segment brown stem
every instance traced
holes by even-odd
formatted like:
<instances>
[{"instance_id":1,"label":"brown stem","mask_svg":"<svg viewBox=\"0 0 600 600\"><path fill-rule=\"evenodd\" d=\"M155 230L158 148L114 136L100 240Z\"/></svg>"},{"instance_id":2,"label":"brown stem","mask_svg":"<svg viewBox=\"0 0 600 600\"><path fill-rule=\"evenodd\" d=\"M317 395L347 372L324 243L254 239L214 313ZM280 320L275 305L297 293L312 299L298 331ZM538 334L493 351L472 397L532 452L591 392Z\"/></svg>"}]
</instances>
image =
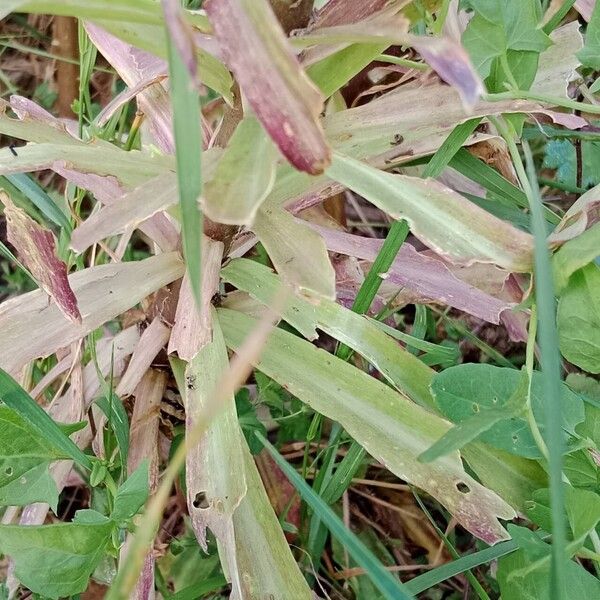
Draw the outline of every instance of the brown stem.
<instances>
[{"instance_id":1,"label":"brown stem","mask_svg":"<svg viewBox=\"0 0 600 600\"><path fill-rule=\"evenodd\" d=\"M58 89L57 108L60 117L73 117L72 104L79 94L79 66L70 62L58 60L56 66L56 78ZM78 27L77 20L71 17L55 16L53 23L53 45L57 54L71 61L78 59Z\"/></svg>"}]
</instances>

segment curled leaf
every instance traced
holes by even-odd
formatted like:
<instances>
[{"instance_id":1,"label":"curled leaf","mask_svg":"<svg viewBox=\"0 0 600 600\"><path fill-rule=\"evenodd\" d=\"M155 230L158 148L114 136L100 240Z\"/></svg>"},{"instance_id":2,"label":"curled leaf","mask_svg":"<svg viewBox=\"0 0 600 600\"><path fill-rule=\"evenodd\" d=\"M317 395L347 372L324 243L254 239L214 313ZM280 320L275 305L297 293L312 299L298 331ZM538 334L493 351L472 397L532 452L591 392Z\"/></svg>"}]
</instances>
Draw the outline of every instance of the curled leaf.
<instances>
[{"instance_id":1,"label":"curled leaf","mask_svg":"<svg viewBox=\"0 0 600 600\"><path fill-rule=\"evenodd\" d=\"M241 89L256 115L288 161L298 169L313 174L320 174L330 162L330 150L319 122L319 116L323 108L323 98L305 74L287 43L284 33L266 0L208 0L204 6L220 43L225 60L234 73Z\"/></svg>"},{"instance_id":2,"label":"curled leaf","mask_svg":"<svg viewBox=\"0 0 600 600\"><path fill-rule=\"evenodd\" d=\"M69 283L67 265L56 256L56 241L53 233L41 226L13 203L9 196L5 192L0 192L0 200L4 205L4 213L6 217L8 226L8 240L17 250L18 254L43 290L54 299L58 307L66 317L75 323L81 323L81 315L79 311L77 300Z\"/></svg>"}]
</instances>

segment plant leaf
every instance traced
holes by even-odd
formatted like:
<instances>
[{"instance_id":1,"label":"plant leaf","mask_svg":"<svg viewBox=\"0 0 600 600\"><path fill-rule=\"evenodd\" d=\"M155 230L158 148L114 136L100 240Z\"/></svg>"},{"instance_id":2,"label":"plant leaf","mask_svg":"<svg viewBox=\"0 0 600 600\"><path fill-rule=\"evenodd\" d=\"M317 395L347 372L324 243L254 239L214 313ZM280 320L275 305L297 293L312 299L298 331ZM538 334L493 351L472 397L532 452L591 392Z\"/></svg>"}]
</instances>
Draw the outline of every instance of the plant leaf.
<instances>
[{"instance_id":1,"label":"plant leaf","mask_svg":"<svg viewBox=\"0 0 600 600\"><path fill-rule=\"evenodd\" d=\"M465 473L457 453L445 457L430 465L424 465L416 460L417 456L449 429L448 423L418 406L367 374L289 333L276 329L272 333L256 366L318 412L337 421L373 456L398 476L431 493L451 511L466 529L491 544L506 538L506 533L497 520L497 516L510 519L514 514L511 508L492 492L483 487ZM254 320L236 311L220 309L218 313L227 345L235 350L256 324ZM464 483L468 488L468 493L460 484Z\"/></svg>"},{"instance_id":2,"label":"plant leaf","mask_svg":"<svg viewBox=\"0 0 600 600\"><path fill-rule=\"evenodd\" d=\"M56 599L84 592L88 585L89 577L100 561L109 540L113 525L111 521L105 518L102 522L87 523L83 522L64 523L53 525L29 526L0 526L0 551L13 559L15 566L15 574L22 584L32 591L44 596Z\"/></svg>"},{"instance_id":3,"label":"plant leaf","mask_svg":"<svg viewBox=\"0 0 600 600\"><path fill-rule=\"evenodd\" d=\"M498 409L505 410L505 419L491 426L480 439L492 446L511 453L529 458L542 458L541 452L537 446L524 416L515 416L507 404L517 389L522 374L515 369L502 368L484 364L463 364L448 369L434 376L431 387L437 405L443 414L455 423L460 423L470 418L477 413ZM574 435L575 426L584 419L584 410L581 398L569 390L568 386L562 385L563 399L563 429ZM534 415L541 431L545 430L547 408L545 403L542 389L544 377L538 372L534 372L532 379L531 399Z\"/></svg>"},{"instance_id":4,"label":"plant leaf","mask_svg":"<svg viewBox=\"0 0 600 600\"><path fill-rule=\"evenodd\" d=\"M308 291L329 299L335 298L335 272L329 258L325 244L320 236L306 225L298 221L288 212L281 208L262 205L251 228L266 249L273 264L286 282L299 291Z\"/></svg>"},{"instance_id":5,"label":"plant leaf","mask_svg":"<svg viewBox=\"0 0 600 600\"><path fill-rule=\"evenodd\" d=\"M596 3L592 12L590 21L586 29L585 44L583 48L577 55L582 64L595 70L600 69L600 5Z\"/></svg>"},{"instance_id":6,"label":"plant leaf","mask_svg":"<svg viewBox=\"0 0 600 600\"><path fill-rule=\"evenodd\" d=\"M589 373L600 373L600 306L599 302L600 284L600 268L594 264L590 264L584 268L577 271L572 275L567 288L561 296L558 307L557 318L561 352L566 359Z\"/></svg>"},{"instance_id":7,"label":"plant leaf","mask_svg":"<svg viewBox=\"0 0 600 600\"><path fill-rule=\"evenodd\" d=\"M148 460L143 460L135 470L118 489L114 499L114 507L110 518L117 523L128 520L135 515L147 500L149 492L149 474L148 470L149 466Z\"/></svg>"},{"instance_id":8,"label":"plant leaf","mask_svg":"<svg viewBox=\"0 0 600 600\"><path fill-rule=\"evenodd\" d=\"M432 180L424 180L410 176L385 173L349 157L335 153L333 163L327 172L329 176L358 193L395 218L405 218L409 223L414 234L438 253L455 263L470 264L477 262L492 263L511 271L524 272L532 269L532 240L531 236L498 219L451 190Z\"/></svg>"},{"instance_id":9,"label":"plant leaf","mask_svg":"<svg viewBox=\"0 0 600 600\"><path fill-rule=\"evenodd\" d=\"M7 220L8 230L8 240L16 249L18 254L41 288L54 299L58 307L66 318L77 324L81 324L81 316L75 295L69 284L67 268L66 264L56 256L56 239L51 231L42 227L13 203L8 195L0 191L0 200L4 205L4 213Z\"/></svg>"},{"instance_id":10,"label":"plant leaf","mask_svg":"<svg viewBox=\"0 0 600 600\"><path fill-rule=\"evenodd\" d=\"M215 169L214 175L206 184L202 202L205 211L209 218L217 222L229 224L251 225L257 210L270 192L274 183L277 152L275 147L256 118L247 116L238 125Z\"/></svg>"},{"instance_id":11,"label":"plant leaf","mask_svg":"<svg viewBox=\"0 0 600 600\"><path fill-rule=\"evenodd\" d=\"M313 174L322 173L330 161L330 150L319 122L319 116L323 108L323 99L301 68L288 45L282 29L266 0L209 0L204 6L221 46L225 60L234 73L241 89L256 115L288 161L298 169Z\"/></svg>"},{"instance_id":12,"label":"plant leaf","mask_svg":"<svg viewBox=\"0 0 600 600\"><path fill-rule=\"evenodd\" d=\"M39 290L21 295L4 302L0 308L0 367L15 375L28 362L38 357L48 356L57 350L83 337L107 321L126 311L148 295L183 275L183 265L177 253L165 253L141 261L101 265L76 272L69 276L69 282L76 295L82 318L82 325L66 322L58 307L48 304L44 293Z\"/></svg>"},{"instance_id":13,"label":"plant leaf","mask_svg":"<svg viewBox=\"0 0 600 600\"><path fill-rule=\"evenodd\" d=\"M89 469L91 465L91 461L61 429L42 407L37 404L9 374L0 369L0 398L4 404L18 414L19 418L24 420L26 426L22 423L15 425L14 417L12 424L17 429L35 429L49 445L53 450L56 458L71 458L79 464Z\"/></svg>"}]
</instances>

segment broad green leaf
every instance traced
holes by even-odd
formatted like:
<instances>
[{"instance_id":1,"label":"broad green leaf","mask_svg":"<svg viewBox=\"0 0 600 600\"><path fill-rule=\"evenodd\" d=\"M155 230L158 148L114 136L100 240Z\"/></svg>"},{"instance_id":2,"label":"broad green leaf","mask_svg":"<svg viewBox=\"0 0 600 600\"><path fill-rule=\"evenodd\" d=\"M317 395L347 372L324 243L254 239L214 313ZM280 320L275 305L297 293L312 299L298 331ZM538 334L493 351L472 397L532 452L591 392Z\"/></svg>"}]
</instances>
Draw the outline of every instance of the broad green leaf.
<instances>
[{"instance_id":1,"label":"broad green leaf","mask_svg":"<svg viewBox=\"0 0 600 600\"><path fill-rule=\"evenodd\" d=\"M557 252L553 255L553 266L555 282L558 294L568 285L570 277L578 270L586 266L600 256L600 223L596 223L591 227L578 236L565 242Z\"/></svg>"},{"instance_id":2,"label":"broad green leaf","mask_svg":"<svg viewBox=\"0 0 600 600\"><path fill-rule=\"evenodd\" d=\"M490 91L504 91L503 83L508 78L503 66L507 64L521 89L528 89L535 77L539 54L551 44L550 39L538 26L541 15L541 6L539 0L507 0L499 4L493 0L471 0L475 13L463 35L463 42L481 76L487 78L486 83Z\"/></svg>"},{"instance_id":3,"label":"broad green leaf","mask_svg":"<svg viewBox=\"0 0 600 600\"><path fill-rule=\"evenodd\" d=\"M282 313L282 317L309 339L315 339L317 327L365 357L397 388L416 402L425 406L432 406L432 400L428 388L433 371L411 354L402 348L367 318L348 309L333 301L322 299L317 303L294 296ZM248 259L238 259L231 261L220 273L224 280L247 292L253 297L267 306L281 285L281 279L268 268Z\"/></svg>"},{"instance_id":4,"label":"broad green leaf","mask_svg":"<svg viewBox=\"0 0 600 600\"><path fill-rule=\"evenodd\" d=\"M595 3L591 18L586 30L584 47L577 55L582 64L595 70L600 69L600 4Z\"/></svg>"},{"instance_id":5,"label":"broad green leaf","mask_svg":"<svg viewBox=\"0 0 600 600\"><path fill-rule=\"evenodd\" d=\"M176 32L167 32L167 42L171 95L173 111L173 126L179 195L179 205L181 213L182 242L187 272L196 303L200 306L202 214L199 209L198 201L202 192L203 178L201 166L202 142L201 119L197 83L180 51L180 43L193 55L192 43L187 31L177 41L173 37ZM195 61L192 68L196 68ZM170 21L166 19L167 26Z\"/></svg>"},{"instance_id":6,"label":"broad green leaf","mask_svg":"<svg viewBox=\"0 0 600 600\"><path fill-rule=\"evenodd\" d=\"M510 577L513 573L528 566L531 561L523 549L499 559L497 578L503 598L514 600L534 600L551 597L551 589L550 562L546 561L539 567L523 577ZM572 561L566 561L564 587L561 597L574 600L596 600L600 595L600 581L578 564Z\"/></svg>"},{"instance_id":7,"label":"broad green leaf","mask_svg":"<svg viewBox=\"0 0 600 600\"><path fill-rule=\"evenodd\" d=\"M135 515L147 500L149 492L148 465L148 460L143 460L138 467L126 480L118 489L114 499L114 507L111 515L111 519L118 523L129 519Z\"/></svg>"},{"instance_id":8,"label":"broad green leaf","mask_svg":"<svg viewBox=\"0 0 600 600\"><path fill-rule=\"evenodd\" d=\"M484 433L502 420L519 416L526 404L528 381L527 375L523 371L519 382L511 396L502 407L489 408L476 412L471 416L460 422L456 425L431 447L418 458L424 462L430 462L443 455L461 448L477 438L485 439Z\"/></svg>"},{"instance_id":9,"label":"broad green leaf","mask_svg":"<svg viewBox=\"0 0 600 600\"><path fill-rule=\"evenodd\" d=\"M362 542L346 527L342 521L319 495L315 493L306 482L263 436L258 436L264 446L284 473L296 488L305 502L319 515L321 519L344 546L352 556L365 570L377 587L388 600L410 600L411 596L391 573L383 568L382 564Z\"/></svg>"},{"instance_id":10,"label":"broad green leaf","mask_svg":"<svg viewBox=\"0 0 600 600\"><path fill-rule=\"evenodd\" d=\"M102 558L114 525L107 517L100 523L97 518L93 523L83 522L77 523L77 514L74 522L37 526L0 526L0 551L13 559L15 566L15 575L23 585L42 596L56 599L81 593L86 590L90 576Z\"/></svg>"},{"instance_id":11,"label":"broad green leaf","mask_svg":"<svg viewBox=\"0 0 600 600\"><path fill-rule=\"evenodd\" d=\"M437 405L443 414L455 423L460 423L480 412L492 409L506 409L506 418L493 425L480 439L494 447L528 458L542 458L541 453L535 442L525 416L513 416L507 404L519 384L521 375L517 370L482 364L463 364L448 369L434 376L431 388ZM572 434L576 425L585 419L582 399L563 384L563 429ZM547 405L544 400L542 373L534 372L532 382L531 400L534 415L541 431L545 430Z\"/></svg>"},{"instance_id":12,"label":"broad green leaf","mask_svg":"<svg viewBox=\"0 0 600 600\"><path fill-rule=\"evenodd\" d=\"M56 447L42 435L38 429L32 426L20 415L8 407L0 405L0 505L7 506L13 505L17 506L26 505L32 502L47 502L55 511L58 500L58 491L54 482L48 471L48 466L52 461L69 458L61 449Z\"/></svg>"},{"instance_id":13,"label":"broad green leaf","mask_svg":"<svg viewBox=\"0 0 600 600\"><path fill-rule=\"evenodd\" d=\"M0 506L24 506L37 502L46 502L53 511L57 511L59 495L57 487L53 477L49 472L47 463L43 462L23 472L25 461L12 459L10 464L17 464L18 468L13 470L11 480L7 483L6 471L1 471L4 466L0 467L0 488ZM5 463L3 459L0 463Z\"/></svg>"},{"instance_id":14,"label":"broad green leaf","mask_svg":"<svg viewBox=\"0 0 600 600\"><path fill-rule=\"evenodd\" d=\"M590 532L594 531L600 519L600 495L591 491L574 488L569 486L566 491L566 500L565 504L568 520L574 540L581 540L582 544Z\"/></svg>"},{"instance_id":15,"label":"broad green leaf","mask_svg":"<svg viewBox=\"0 0 600 600\"><path fill-rule=\"evenodd\" d=\"M277 157L276 148L256 118L250 116L242 120L237 127L217 165L213 176L206 184L202 200L205 212L213 221L230 224L250 225L260 205L271 191L274 182Z\"/></svg>"},{"instance_id":16,"label":"broad green leaf","mask_svg":"<svg viewBox=\"0 0 600 600\"><path fill-rule=\"evenodd\" d=\"M335 298L335 273L322 237L282 208L263 205L257 213L252 229L267 251L273 264L284 280L296 290L312 292L322 297L331 299Z\"/></svg>"},{"instance_id":17,"label":"broad green leaf","mask_svg":"<svg viewBox=\"0 0 600 600\"><path fill-rule=\"evenodd\" d=\"M40 437L47 450L51 452L49 459L70 458L82 466L91 468L91 461L71 439L65 435L61 429L42 407L38 405L8 373L0 369L0 399L6 407L4 414L5 426L12 426L12 436L7 435L6 443L20 444L19 430L28 432L30 437ZM28 445L20 447L27 454ZM8 446L10 452L11 445Z\"/></svg>"},{"instance_id":18,"label":"broad green leaf","mask_svg":"<svg viewBox=\"0 0 600 600\"><path fill-rule=\"evenodd\" d=\"M532 267L532 239L529 235L498 219L456 193L433 180L425 180L409 176L386 173L347 156L335 153L332 165L327 172L330 177L361 195L393 217L406 219L415 235L434 250L454 262L469 264L476 262L493 263L512 271L529 271Z\"/></svg>"},{"instance_id":19,"label":"broad green leaf","mask_svg":"<svg viewBox=\"0 0 600 600\"><path fill-rule=\"evenodd\" d=\"M289 333L276 329L267 342L257 367L285 387L291 393L320 413L339 422L342 427L373 456L398 476L427 491L444 504L469 531L490 543L507 537L496 518L512 518L513 512L499 497L482 486L465 473L457 453L446 456L429 465L419 463L416 457L447 431L449 424L406 398L364 372ZM237 349L256 324L255 320L235 311L220 309L219 318L227 346Z\"/></svg>"},{"instance_id":20,"label":"broad green leaf","mask_svg":"<svg viewBox=\"0 0 600 600\"><path fill-rule=\"evenodd\" d=\"M560 298L557 317L561 352L565 358L582 369L591 373L600 373L600 269L596 264L591 264L571 275L568 286Z\"/></svg>"}]
</instances>

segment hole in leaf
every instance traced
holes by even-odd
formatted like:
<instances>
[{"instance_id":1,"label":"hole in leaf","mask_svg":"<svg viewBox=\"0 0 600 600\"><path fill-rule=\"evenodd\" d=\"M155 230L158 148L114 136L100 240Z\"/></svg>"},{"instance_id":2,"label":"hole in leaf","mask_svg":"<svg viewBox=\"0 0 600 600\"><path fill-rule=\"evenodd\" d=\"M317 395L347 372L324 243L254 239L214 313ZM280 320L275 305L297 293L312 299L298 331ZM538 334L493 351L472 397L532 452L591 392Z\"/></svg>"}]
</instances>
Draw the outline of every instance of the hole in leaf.
<instances>
[{"instance_id":1,"label":"hole in leaf","mask_svg":"<svg viewBox=\"0 0 600 600\"><path fill-rule=\"evenodd\" d=\"M466 483L462 482L457 482L456 485L457 490L462 493L465 494L470 492L470 488L469 487Z\"/></svg>"},{"instance_id":2,"label":"hole in leaf","mask_svg":"<svg viewBox=\"0 0 600 600\"><path fill-rule=\"evenodd\" d=\"M480 407L478 403L474 403L473 402L472 407L474 413L478 413L480 411Z\"/></svg>"},{"instance_id":3,"label":"hole in leaf","mask_svg":"<svg viewBox=\"0 0 600 600\"><path fill-rule=\"evenodd\" d=\"M205 509L209 508L209 504L205 490L197 493L195 497L193 502L193 506L198 509Z\"/></svg>"},{"instance_id":4,"label":"hole in leaf","mask_svg":"<svg viewBox=\"0 0 600 600\"><path fill-rule=\"evenodd\" d=\"M512 442L516 444L519 440L518 436L515 433L512 437Z\"/></svg>"},{"instance_id":5,"label":"hole in leaf","mask_svg":"<svg viewBox=\"0 0 600 600\"><path fill-rule=\"evenodd\" d=\"M5 472L5 475L10 477L13 473L13 468L11 467L7 467L4 472Z\"/></svg>"}]
</instances>

